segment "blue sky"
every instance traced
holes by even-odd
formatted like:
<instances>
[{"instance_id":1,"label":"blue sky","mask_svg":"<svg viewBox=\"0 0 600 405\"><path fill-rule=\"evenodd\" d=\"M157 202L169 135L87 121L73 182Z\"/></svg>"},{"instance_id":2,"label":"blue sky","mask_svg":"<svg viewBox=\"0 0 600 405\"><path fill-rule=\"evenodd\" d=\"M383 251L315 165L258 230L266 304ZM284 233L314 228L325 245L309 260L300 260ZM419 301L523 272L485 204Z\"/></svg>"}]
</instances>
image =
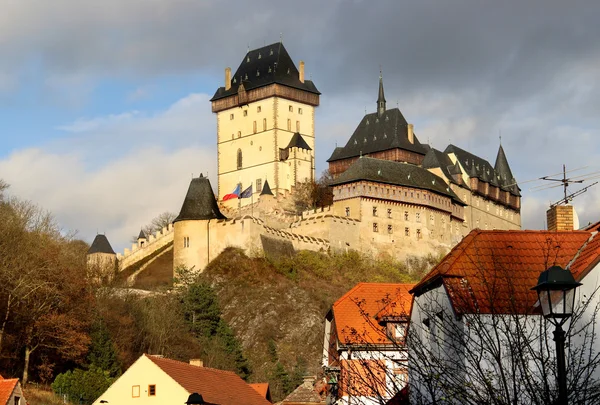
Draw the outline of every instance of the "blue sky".
<instances>
[{"instance_id":1,"label":"blue sky","mask_svg":"<svg viewBox=\"0 0 600 405\"><path fill-rule=\"evenodd\" d=\"M103 1L59 0L52 2L0 0L3 11L0 17L0 177L9 183L12 194L31 200L52 211L65 230L78 230L80 238L90 242L97 231L105 232L117 250L122 250L139 228L164 210L178 211L192 174L208 173L214 183L216 122L208 100L222 83L225 66L237 67L247 50L281 39L294 60L305 60L307 71L323 94L316 116L317 170L322 171L335 144L344 144L366 111L374 111L380 65L383 71L388 106L399 106L420 139L442 150L451 142L494 163L500 135L514 174L520 182L559 171L564 163L569 168L588 166L581 173L599 171L600 43L600 29L594 17L600 10L595 1L576 1L576 6L559 1L501 2L489 5L468 1L307 1L300 3L288 1L231 2L176 0L107 0ZM523 223L526 228L543 229L547 204L562 197L558 191L532 192L529 183L523 186ZM600 186L574 201L582 223L600 220Z\"/></svg>"}]
</instances>

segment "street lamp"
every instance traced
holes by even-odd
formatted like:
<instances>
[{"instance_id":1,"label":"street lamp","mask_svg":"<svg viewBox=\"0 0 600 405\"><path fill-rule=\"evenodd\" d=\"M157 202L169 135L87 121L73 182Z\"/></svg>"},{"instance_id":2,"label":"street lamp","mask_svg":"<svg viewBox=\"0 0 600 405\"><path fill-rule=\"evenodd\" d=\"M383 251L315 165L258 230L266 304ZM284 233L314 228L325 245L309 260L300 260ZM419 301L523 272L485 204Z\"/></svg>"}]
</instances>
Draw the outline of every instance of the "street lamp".
<instances>
[{"instance_id":1,"label":"street lamp","mask_svg":"<svg viewBox=\"0 0 600 405\"><path fill-rule=\"evenodd\" d=\"M193 394L189 395L188 399L185 403L185 404L190 405L194 405L198 404L198 405L202 404L206 404L206 403L203 399L202 395L201 395L197 393L191 393Z\"/></svg>"},{"instance_id":2,"label":"street lamp","mask_svg":"<svg viewBox=\"0 0 600 405\"><path fill-rule=\"evenodd\" d=\"M564 269L559 266L553 266L541 273L537 285L531 289L537 291L544 318L548 320L555 326L554 339L556 346L557 366L559 397L558 404L567 404L567 390L566 375L565 352L565 333L561 326L572 316L574 306L575 296L575 289L582 284L575 281L570 271Z\"/></svg>"}]
</instances>

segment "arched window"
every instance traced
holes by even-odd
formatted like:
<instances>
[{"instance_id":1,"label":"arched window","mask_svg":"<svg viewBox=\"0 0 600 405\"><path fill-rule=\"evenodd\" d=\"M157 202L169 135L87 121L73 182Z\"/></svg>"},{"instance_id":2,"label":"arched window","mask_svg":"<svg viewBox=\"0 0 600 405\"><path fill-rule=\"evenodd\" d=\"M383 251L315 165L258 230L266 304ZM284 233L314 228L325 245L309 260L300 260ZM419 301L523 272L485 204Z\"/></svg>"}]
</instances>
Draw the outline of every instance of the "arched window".
<instances>
[{"instance_id":1,"label":"arched window","mask_svg":"<svg viewBox=\"0 0 600 405\"><path fill-rule=\"evenodd\" d=\"M237 168L238 170L242 168L242 150L240 149L238 149L237 154Z\"/></svg>"},{"instance_id":2,"label":"arched window","mask_svg":"<svg viewBox=\"0 0 600 405\"><path fill-rule=\"evenodd\" d=\"M265 117L263 120L263 131L266 131L267 129L267 120Z\"/></svg>"}]
</instances>

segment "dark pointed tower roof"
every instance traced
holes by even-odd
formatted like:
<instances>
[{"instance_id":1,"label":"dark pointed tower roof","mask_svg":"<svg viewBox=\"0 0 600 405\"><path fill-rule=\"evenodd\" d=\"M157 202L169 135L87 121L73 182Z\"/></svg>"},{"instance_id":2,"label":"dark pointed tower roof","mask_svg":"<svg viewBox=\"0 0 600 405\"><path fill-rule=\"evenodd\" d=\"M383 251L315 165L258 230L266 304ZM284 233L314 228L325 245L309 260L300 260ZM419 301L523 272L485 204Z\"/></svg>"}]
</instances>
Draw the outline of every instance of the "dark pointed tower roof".
<instances>
[{"instance_id":1,"label":"dark pointed tower roof","mask_svg":"<svg viewBox=\"0 0 600 405\"><path fill-rule=\"evenodd\" d=\"M87 254L101 253L116 254L112 248L107 238L104 234L97 234L92 244L88 250Z\"/></svg>"},{"instance_id":2,"label":"dark pointed tower roof","mask_svg":"<svg viewBox=\"0 0 600 405\"><path fill-rule=\"evenodd\" d=\"M261 196L264 195L273 195L273 194L269 185L268 180L265 180L265 182L263 186L262 190L260 194Z\"/></svg>"},{"instance_id":3,"label":"dark pointed tower roof","mask_svg":"<svg viewBox=\"0 0 600 405\"><path fill-rule=\"evenodd\" d=\"M382 75L381 71L380 70L379 83L379 90L378 94L377 107L378 114L381 118L386 109L386 100L384 95L384 91Z\"/></svg>"},{"instance_id":4,"label":"dark pointed tower roof","mask_svg":"<svg viewBox=\"0 0 600 405\"><path fill-rule=\"evenodd\" d=\"M289 149L293 147L298 147L299 149L312 150L312 149L307 143L304 139L299 132L296 132L292 137L289 143L285 149Z\"/></svg>"},{"instance_id":5,"label":"dark pointed tower roof","mask_svg":"<svg viewBox=\"0 0 600 405\"><path fill-rule=\"evenodd\" d=\"M201 175L197 178L193 178L189 187L180 212L174 223L183 220L197 220L220 219L227 219L220 211L211 186L208 179Z\"/></svg>"},{"instance_id":6,"label":"dark pointed tower roof","mask_svg":"<svg viewBox=\"0 0 600 405\"><path fill-rule=\"evenodd\" d=\"M500 145L499 148L495 164L495 170L499 176L501 185L506 185L512 183L514 178L509 165L504 151L502 145Z\"/></svg>"},{"instance_id":7,"label":"dark pointed tower roof","mask_svg":"<svg viewBox=\"0 0 600 405\"><path fill-rule=\"evenodd\" d=\"M147 237L143 229L141 229L139 235L138 234L138 239L147 239Z\"/></svg>"}]
</instances>

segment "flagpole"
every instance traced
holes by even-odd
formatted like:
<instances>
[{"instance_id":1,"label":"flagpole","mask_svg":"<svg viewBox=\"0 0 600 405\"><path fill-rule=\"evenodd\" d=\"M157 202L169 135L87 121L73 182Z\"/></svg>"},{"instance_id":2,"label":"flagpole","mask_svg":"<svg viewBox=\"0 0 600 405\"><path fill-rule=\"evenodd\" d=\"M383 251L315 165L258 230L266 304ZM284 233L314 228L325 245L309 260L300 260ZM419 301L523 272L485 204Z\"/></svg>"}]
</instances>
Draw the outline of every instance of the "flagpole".
<instances>
[{"instance_id":1,"label":"flagpole","mask_svg":"<svg viewBox=\"0 0 600 405\"><path fill-rule=\"evenodd\" d=\"M251 215L253 218L253 191L251 194Z\"/></svg>"}]
</instances>

